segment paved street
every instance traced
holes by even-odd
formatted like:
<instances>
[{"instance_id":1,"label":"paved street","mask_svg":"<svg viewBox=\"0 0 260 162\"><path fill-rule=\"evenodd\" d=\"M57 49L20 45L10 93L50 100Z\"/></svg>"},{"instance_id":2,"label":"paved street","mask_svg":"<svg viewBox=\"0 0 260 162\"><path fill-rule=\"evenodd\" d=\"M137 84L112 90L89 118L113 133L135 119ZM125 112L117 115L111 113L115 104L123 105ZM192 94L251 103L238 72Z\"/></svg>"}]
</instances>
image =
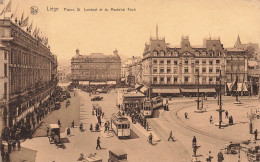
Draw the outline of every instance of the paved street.
<instances>
[{"instance_id":1,"label":"paved street","mask_svg":"<svg viewBox=\"0 0 260 162\"><path fill-rule=\"evenodd\" d=\"M230 99L226 98L228 99L223 101L224 105L223 108L229 111L229 114L233 115L235 125L227 127L223 129L219 129L215 124L209 124L209 116L212 115L216 123L218 120L218 112L216 111L217 107L217 100L213 101L206 101L205 104L208 105L207 112L205 113L194 113L194 110L196 110L196 104L194 100L185 99L183 100L187 102L178 102L170 104L170 112L161 111L159 119L152 119L158 126L156 127L161 128L160 131L161 133L163 129L169 129L173 130L175 136L183 145L188 151L189 155L193 155L192 146L191 148L192 140L193 136L196 136L198 143L200 147L197 152L199 156L198 159L202 161L206 160L206 156L209 151L211 151L211 155L214 157L213 161L218 161L216 156L220 149L224 149L225 145L229 143L229 141L242 141L252 139L253 141L253 136L249 132L248 120L246 117L246 112L250 111L251 106L259 104L256 99L251 99L241 100L244 102L244 106L237 107L233 103L235 99ZM238 155L228 155L224 154L226 161L238 161ZM255 128L259 130L259 119L254 122ZM241 151L241 161L246 161L244 154ZM184 115L186 111L189 115L189 119L185 120ZM227 119L224 119L224 113L223 115L223 121L227 123ZM236 113L239 111L241 113ZM250 107L248 107L249 103ZM167 134L166 132L163 134ZM231 133L236 132L238 133Z\"/></svg>"},{"instance_id":2,"label":"paved street","mask_svg":"<svg viewBox=\"0 0 260 162\"><path fill-rule=\"evenodd\" d=\"M103 161L107 161L108 157L108 153L111 148L121 148L127 152L129 161L155 162L160 161L174 161L183 162L191 160L193 153L191 147L192 136L196 136L200 147L198 151L198 160L205 161L208 151L212 151L213 161L217 160L216 154L231 140L236 141L248 140L251 136L248 132L248 123L247 112L250 112L251 106L254 110L257 106L257 99L250 99L246 98L242 100L244 106L237 106L233 104L234 98L228 97L224 98L223 105L223 109L228 110L229 114L233 116L235 125L226 127L220 130L215 124L218 120L217 103L216 99L210 98L204 102L204 106L208 108L206 113L193 113L196 108L195 98L177 98L170 102L169 107L170 111L158 110L159 117L148 119L150 124L151 130L148 132L138 124L131 124L131 135L130 139L118 139L115 135L111 133L103 133L103 127L101 127L102 132L90 132L90 123L94 126L97 122L96 117L92 115L92 104L97 103L101 106L105 116L103 122L109 120L112 114L119 111L116 107L117 99L117 93L121 89L111 90L109 94L99 94L105 98L101 101L90 101L90 99L96 95L89 96L89 94L80 90L75 89L76 97L72 92L71 106L66 109L63 103L60 110L55 111L45 118L42 127L34 133L36 138L21 143L23 147L37 151L36 162L55 161L55 162L72 161L76 161L79 157L80 153L84 153L85 157L93 153L97 153L97 156L103 159ZM62 131L61 137L67 139L65 145L66 149L58 148L53 144L50 144L47 137L43 137L46 133L45 127L54 121L55 124L59 118L62 123L61 131ZM155 145L151 146L147 140L147 135L151 132L160 140L154 141ZM76 127L71 129L71 136L66 136L66 130L73 118L76 123ZM228 155L224 154L225 159L231 162L238 160L238 155ZM102 150L95 150L97 137L101 137L101 144ZM81 121L84 125L85 132L80 132L78 126ZM171 130L176 141L167 141ZM209 124L209 116L212 115L214 124ZM184 115L187 111L189 118L185 120ZM246 158L241 151L241 159ZM229 135L234 131L239 132L236 134ZM255 120L255 127L260 120ZM228 122L225 118L223 113L223 121Z\"/></svg>"}]
</instances>

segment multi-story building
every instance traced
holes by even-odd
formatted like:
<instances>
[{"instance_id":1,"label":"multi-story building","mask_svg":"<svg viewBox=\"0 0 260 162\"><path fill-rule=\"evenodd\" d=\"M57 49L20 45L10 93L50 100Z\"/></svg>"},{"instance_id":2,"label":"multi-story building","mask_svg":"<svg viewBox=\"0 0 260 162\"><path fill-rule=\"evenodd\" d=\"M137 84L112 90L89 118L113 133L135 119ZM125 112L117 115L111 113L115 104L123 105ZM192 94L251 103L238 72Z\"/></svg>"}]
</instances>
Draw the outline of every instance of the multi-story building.
<instances>
[{"instance_id":1,"label":"multi-story building","mask_svg":"<svg viewBox=\"0 0 260 162\"><path fill-rule=\"evenodd\" d=\"M79 50L77 48L76 53L76 54L71 60L71 68L72 78L73 82L79 83L80 82L88 82L88 84L100 83L109 84L114 84L120 82L121 78L121 60L116 49L114 52L114 55L105 55L101 53L93 53L89 55L81 55L79 54Z\"/></svg>"},{"instance_id":2,"label":"multi-story building","mask_svg":"<svg viewBox=\"0 0 260 162\"><path fill-rule=\"evenodd\" d=\"M211 93L215 92L216 85L218 84L220 71L224 74L224 62L225 51L219 39L210 39L204 40L203 46L192 46L189 41L189 37L182 37L182 40L180 46L172 46L166 43L164 38L158 38L158 36L155 38L150 38L150 42L147 44L145 44L145 49L143 54L142 67L142 79L143 83L152 87L154 93L166 93L165 89L172 89L171 92L174 93L180 93L179 89L181 88L183 92L189 92L193 93L197 92L196 88L198 79L197 78L199 72L199 83L201 88L201 92L205 92ZM169 90L166 91L169 93Z\"/></svg>"},{"instance_id":3,"label":"multi-story building","mask_svg":"<svg viewBox=\"0 0 260 162\"><path fill-rule=\"evenodd\" d=\"M6 119L7 121L6 117L8 105L9 91L9 57L8 53L9 53L8 49L6 49L1 43L0 45L0 82L0 131L2 130L5 125Z\"/></svg>"},{"instance_id":4,"label":"multi-story building","mask_svg":"<svg viewBox=\"0 0 260 162\"><path fill-rule=\"evenodd\" d=\"M4 97L0 95L6 100L4 106L4 125L9 126L17 122L26 116L26 114L38 108L40 104L50 96L57 84L56 74L57 72L57 60L56 56L52 54L49 47L48 48L46 43L45 45L39 37L35 37L31 35L30 31L24 31L18 24L14 23L8 18L0 19L0 22L1 58L4 58L4 61L1 60L1 67L4 67L4 76L1 76L0 81L1 85L0 89L4 89Z\"/></svg>"},{"instance_id":5,"label":"multi-story building","mask_svg":"<svg viewBox=\"0 0 260 162\"><path fill-rule=\"evenodd\" d=\"M59 82L68 82L70 78L69 77L69 76L71 72L70 66L59 66L57 69L57 74Z\"/></svg>"},{"instance_id":6,"label":"multi-story building","mask_svg":"<svg viewBox=\"0 0 260 162\"><path fill-rule=\"evenodd\" d=\"M236 48L226 48L225 68L226 73L225 78L226 76L226 81L227 85L226 92L230 93L230 92L234 91L233 89L235 81L237 80L237 87L236 91L244 91L244 92L248 91L246 85L248 76L247 78L248 61L247 54L247 53L245 50Z\"/></svg>"}]
</instances>

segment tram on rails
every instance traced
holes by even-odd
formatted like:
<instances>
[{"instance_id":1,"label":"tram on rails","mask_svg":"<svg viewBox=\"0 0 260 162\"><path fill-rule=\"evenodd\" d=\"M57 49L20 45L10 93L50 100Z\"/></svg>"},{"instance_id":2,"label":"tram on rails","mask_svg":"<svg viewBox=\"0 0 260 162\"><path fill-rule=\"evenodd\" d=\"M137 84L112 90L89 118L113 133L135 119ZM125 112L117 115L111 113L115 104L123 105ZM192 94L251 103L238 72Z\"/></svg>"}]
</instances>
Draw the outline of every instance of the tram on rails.
<instances>
[{"instance_id":1,"label":"tram on rails","mask_svg":"<svg viewBox=\"0 0 260 162\"><path fill-rule=\"evenodd\" d=\"M142 115L146 117L151 117L153 112L153 110L152 101L150 99L146 99L146 101L145 99L142 107L141 110Z\"/></svg>"},{"instance_id":2,"label":"tram on rails","mask_svg":"<svg viewBox=\"0 0 260 162\"><path fill-rule=\"evenodd\" d=\"M154 110L158 109L164 106L163 103L163 97L159 96L158 96L156 97L155 97L151 99L148 99L150 98L144 100L143 105L141 109L141 114L145 117L151 117Z\"/></svg>"},{"instance_id":3,"label":"tram on rails","mask_svg":"<svg viewBox=\"0 0 260 162\"><path fill-rule=\"evenodd\" d=\"M128 118L125 117L119 114L115 113L116 114L112 114L111 121L111 127L113 131L118 137L119 139L122 138L129 138L130 136L130 123L128 119Z\"/></svg>"},{"instance_id":4,"label":"tram on rails","mask_svg":"<svg viewBox=\"0 0 260 162\"><path fill-rule=\"evenodd\" d=\"M158 109L164 106L163 103L163 97L159 96L152 98L152 104L153 110L156 109Z\"/></svg>"}]
</instances>

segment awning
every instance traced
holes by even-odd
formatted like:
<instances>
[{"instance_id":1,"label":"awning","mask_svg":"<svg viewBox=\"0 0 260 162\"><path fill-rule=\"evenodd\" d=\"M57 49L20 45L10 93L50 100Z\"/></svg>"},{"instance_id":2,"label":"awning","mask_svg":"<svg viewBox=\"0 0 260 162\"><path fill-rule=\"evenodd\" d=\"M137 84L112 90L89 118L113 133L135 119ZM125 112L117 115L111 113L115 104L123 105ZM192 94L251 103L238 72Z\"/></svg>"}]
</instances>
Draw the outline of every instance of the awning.
<instances>
[{"instance_id":1,"label":"awning","mask_svg":"<svg viewBox=\"0 0 260 162\"><path fill-rule=\"evenodd\" d=\"M182 92L187 93L195 93L199 90L195 89L181 89Z\"/></svg>"},{"instance_id":2,"label":"awning","mask_svg":"<svg viewBox=\"0 0 260 162\"><path fill-rule=\"evenodd\" d=\"M155 93L170 93L168 94L173 93L180 93L180 89L153 89L152 92Z\"/></svg>"},{"instance_id":3,"label":"awning","mask_svg":"<svg viewBox=\"0 0 260 162\"><path fill-rule=\"evenodd\" d=\"M248 91L246 84L247 83L243 83L242 86L242 91Z\"/></svg>"},{"instance_id":4,"label":"awning","mask_svg":"<svg viewBox=\"0 0 260 162\"><path fill-rule=\"evenodd\" d=\"M137 84L135 85L135 89L137 89L141 87L143 85Z\"/></svg>"},{"instance_id":5,"label":"awning","mask_svg":"<svg viewBox=\"0 0 260 162\"><path fill-rule=\"evenodd\" d=\"M215 88L200 88L199 91L201 93L215 93L216 92ZM198 91L198 89L181 89L182 92L187 93L197 93Z\"/></svg>"},{"instance_id":6,"label":"awning","mask_svg":"<svg viewBox=\"0 0 260 162\"><path fill-rule=\"evenodd\" d=\"M237 83L237 91L248 91L245 83Z\"/></svg>"},{"instance_id":7,"label":"awning","mask_svg":"<svg viewBox=\"0 0 260 162\"><path fill-rule=\"evenodd\" d=\"M231 91L232 91L232 84L234 83L227 83L228 90Z\"/></svg>"},{"instance_id":8,"label":"awning","mask_svg":"<svg viewBox=\"0 0 260 162\"><path fill-rule=\"evenodd\" d=\"M146 86L144 86L139 90L143 93L148 90L148 87Z\"/></svg>"},{"instance_id":9,"label":"awning","mask_svg":"<svg viewBox=\"0 0 260 162\"><path fill-rule=\"evenodd\" d=\"M215 88L207 88L205 89L199 89L199 92L210 93L215 93L216 92Z\"/></svg>"}]
</instances>

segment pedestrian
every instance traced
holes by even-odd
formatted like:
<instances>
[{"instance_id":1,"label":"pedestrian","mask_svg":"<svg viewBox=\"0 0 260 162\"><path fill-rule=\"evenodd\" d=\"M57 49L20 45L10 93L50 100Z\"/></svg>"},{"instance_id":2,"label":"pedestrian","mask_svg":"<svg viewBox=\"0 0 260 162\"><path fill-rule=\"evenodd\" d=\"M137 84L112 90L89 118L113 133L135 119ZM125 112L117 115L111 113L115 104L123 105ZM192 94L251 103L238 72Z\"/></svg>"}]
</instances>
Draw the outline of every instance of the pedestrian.
<instances>
[{"instance_id":1,"label":"pedestrian","mask_svg":"<svg viewBox=\"0 0 260 162\"><path fill-rule=\"evenodd\" d=\"M101 141L100 142L100 137L97 138L97 142L96 151L98 148L102 149L100 145Z\"/></svg>"},{"instance_id":2,"label":"pedestrian","mask_svg":"<svg viewBox=\"0 0 260 162\"><path fill-rule=\"evenodd\" d=\"M213 157L211 155L211 151L209 151L208 156L206 159L206 162L211 162L211 160Z\"/></svg>"},{"instance_id":3,"label":"pedestrian","mask_svg":"<svg viewBox=\"0 0 260 162\"><path fill-rule=\"evenodd\" d=\"M225 114L225 118L228 118L228 111L226 110Z\"/></svg>"},{"instance_id":4,"label":"pedestrian","mask_svg":"<svg viewBox=\"0 0 260 162\"><path fill-rule=\"evenodd\" d=\"M212 115L210 117L210 124L212 124L213 120Z\"/></svg>"},{"instance_id":5,"label":"pedestrian","mask_svg":"<svg viewBox=\"0 0 260 162\"><path fill-rule=\"evenodd\" d=\"M99 130L99 124L97 123L95 129L97 133Z\"/></svg>"},{"instance_id":6,"label":"pedestrian","mask_svg":"<svg viewBox=\"0 0 260 162\"><path fill-rule=\"evenodd\" d=\"M107 129L107 123L105 123L104 126L105 127L104 132L105 133Z\"/></svg>"},{"instance_id":7,"label":"pedestrian","mask_svg":"<svg viewBox=\"0 0 260 162\"><path fill-rule=\"evenodd\" d=\"M60 127L61 124L60 120L58 120L58 124Z\"/></svg>"},{"instance_id":8,"label":"pedestrian","mask_svg":"<svg viewBox=\"0 0 260 162\"><path fill-rule=\"evenodd\" d=\"M80 128L79 126L81 133L83 130L83 123L81 121L80 126Z\"/></svg>"},{"instance_id":9,"label":"pedestrian","mask_svg":"<svg viewBox=\"0 0 260 162\"><path fill-rule=\"evenodd\" d=\"M148 137L149 143L152 144L152 139L153 137L151 132L150 135Z\"/></svg>"},{"instance_id":10,"label":"pedestrian","mask_svg":"<svg viewBox=\"0 0 260 162\"><path fill-rule=\"evenodd\" d=\"M231 125L233 125L233 117L231 115L230 118Z\"/></svg>"},{"instance_id":11,"label":"pedestrian","mask_svg":"<svg viewBox=\"0 0 260 162\"><path fill-rule=\"evenodd\" d=\"M92 123L90 125L90 130L92 133L93 128Z\"/></svg>"},{"instance_id":12,"label":"pedestrian","mask_svg":"<svg viewBox=\"0 0 260 162\"><path fill-rule=\"evenodd\" d=\"M146 123L146 128L147 132L149 128L149 125L147 121Z\"/></svg>"},{"instance_id":13,"label":"pedestrian","mask_svg":"<svg viewBox=\"0 0 260 162\"><path fill-rule=\"evenodd\" d=\"M185 119L188 119L188 113L186 111L185 113L184 116L185 114Z\"/></svg>"},{"instance_id":14,"label":"pedestrian","mask_svg":"<svg viewBox=\"0 0 260 162\"><path fill-rule=\"evenodd\" d=\"M109 119L107 122L107 129L109 132L110 124Z\"/></svg>"},{"instance_id":15,"label":"pedestrian","mask_svg":"<svg viewBox=\"0 0 260 162\"><path fill-rule=\"evenodd\" d=\"M257 129L254 131L255 141L257 141L258 137L258 133Z\"/></svg>"},{"instance_id":16,"label":"pedestrian","mask_svg":"<svg viewBox=\"0 0 260 162\"><path fill-rule=\"evenodd\" d=\"M98 116L98 123L101 127L101 116Z\"/></svg>"},{"instance_id":17,"label":"pedestrian","mask_svg":"<svg viewBox=\"0 0 260 162\"><path fill-rule=\"evenodd\" d=\"M104 118L104 112L102 112L102 118Z\"/></svg>"},{"instance_id":18,"label":"pedestrian","mask_svg":"<svg viewBox=\"0 0 260 162\"><path fill-rule=\"evenodd\" d=\"M217 156L218 156L218 162L222 162L224 159L223 153L220 151Z\"/></svg>"},{"instance_id":19,"label":"pedestrian","mask_svg":"<svg viewBox=\"0 0 260 162\"><path fill-rule=\"evenodd\" d=\"M20 151L21 148L20 141L19 139L17 142L18 151Z\"/></svg>"},{"instance_id":20,"label":"pedestrian","mask_svg":"<svg viewBox=\"0 0 260 162\"><path fill-rule=\"evenodd\" d=\"M192 145L194 147L198 146L196 144L197 141L195 136L193 136Z\"/></svg>"},{"instance_id":21,"label":"pedestrian","mask_svg":"<svg viewBox=\"0 0 260 162\"><path fill-rule=\"evenodd\" d=\"M46 132L47 134L47 138L49 134L49 127L48 126Z\"/></svg>"},{"instance_id":22,"label":"pedestrian","mask_svg":"<svg viewBox=\"0 0 260 162\"><path fill-rule=\"evenodd\" d=\"M13 141L12 145L13 149L14 152L16 149L16 141Z\"/></svg>"},{"instance_id":23,"label":"pedestrian","mask_svg":"<svg viewBox=\"0 0 260 162\"><path fill-rule=\"evenodd\" d=\"M74 128L74 121L73 119L71 128Z\"/></svg>"},{"instance_id":24,"label":"pedestrian","mask_svg":"<svg viewBox=\"0 0 260 162\"><path fill-rule=\"evenodd\" d=\"M70 136L70 128L67 128L67 136Z\"/></svg>"},{"instance_id":25,"label":"pedestrian","mask_svg":"<svg viewBox=\"0 0 260 162\"><path fill-rule=\"evenodd\" d=\"M170 138L173 142L174 140L174 139L172 135L172 131L171 130L168 140L169 142Z\"/></svg>"}]
</instances>

